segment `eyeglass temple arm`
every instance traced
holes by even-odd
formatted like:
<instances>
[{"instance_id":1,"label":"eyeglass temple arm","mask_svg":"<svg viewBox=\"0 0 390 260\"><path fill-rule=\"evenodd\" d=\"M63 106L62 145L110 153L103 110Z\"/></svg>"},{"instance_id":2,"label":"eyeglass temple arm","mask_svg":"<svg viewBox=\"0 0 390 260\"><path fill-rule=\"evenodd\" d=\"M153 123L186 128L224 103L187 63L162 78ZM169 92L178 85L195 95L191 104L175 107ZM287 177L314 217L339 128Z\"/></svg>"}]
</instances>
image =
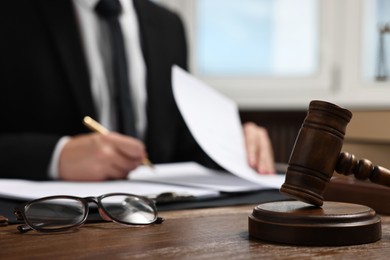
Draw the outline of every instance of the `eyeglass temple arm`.
<instances>
[{"instance_id":1,"label":"eyeglass temple arm","mask_svg":"<svg viewBox=\"0 0 390 260\"><path fill-rule=\"evenodd\" d=\"M26 224L22 224L22 225L17 226L17 230L21 233L25 233L31 230L32 230L32 228ZM15 209L14 212L15 217L16 215L17 220L24 221L24 219L22 215L20 210L19 209Z\"/></svg>"},{"instance_id":2,"label":"eyeglass temple arm","mask_svg":"<svg viewBox=\"0 0 390 260\"><path fill-rule=\"evenodd\" d=\"M157 217L157 219L152 223L150 224L162 224L165 220L165 219L161 217Z\"/></svg>"},{"instance_id":3,"label":"eyeglass temple arm","mask_svg":"<svg viewBox=\"0 0 390 260\"><path fill-rule=\"evenodd\" d=\"M25 224L23 225L21 225L17 226L17 230L21 233L25 233L32 230L32 228Z\"/></svg>"}]
</instances>

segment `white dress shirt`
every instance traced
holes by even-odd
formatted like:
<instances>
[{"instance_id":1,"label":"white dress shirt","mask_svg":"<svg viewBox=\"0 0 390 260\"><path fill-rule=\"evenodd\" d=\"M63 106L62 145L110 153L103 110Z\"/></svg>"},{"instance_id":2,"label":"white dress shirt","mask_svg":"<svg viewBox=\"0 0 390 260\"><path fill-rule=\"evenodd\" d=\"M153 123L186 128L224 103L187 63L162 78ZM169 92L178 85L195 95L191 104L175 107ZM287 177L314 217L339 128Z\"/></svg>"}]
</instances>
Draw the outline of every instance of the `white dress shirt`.
<instances>
[{"instance_id":1,"label":"white dress shirt","mask_svg":"<svg viewBox=\"0 0 390 260\"><path fill-rule=\"evenodd\" d=\"M80 33L89 72L92 96L97 114L97 120L109 130L115 131L117 128L115 105L110 95L110 86L112 86L113 78L111 66L110 44L108 27L106 23L99 18L94 9L99 0L73 0L77 19L79 23ZM147 100L146 89L146 67L141 49L139 27L132 0L119 0L122 6L122 12L119 17L119 21L121 26L127 55L127 59L129 71L129 80L133 99L133 103L136 121L135 124L138 135L142 140L146 126L146 104ZM51 178L58 178L58 164L60 154L69 137L63 137L56 145L49 168L49 174Z\"/></svg>"}]
</instances>

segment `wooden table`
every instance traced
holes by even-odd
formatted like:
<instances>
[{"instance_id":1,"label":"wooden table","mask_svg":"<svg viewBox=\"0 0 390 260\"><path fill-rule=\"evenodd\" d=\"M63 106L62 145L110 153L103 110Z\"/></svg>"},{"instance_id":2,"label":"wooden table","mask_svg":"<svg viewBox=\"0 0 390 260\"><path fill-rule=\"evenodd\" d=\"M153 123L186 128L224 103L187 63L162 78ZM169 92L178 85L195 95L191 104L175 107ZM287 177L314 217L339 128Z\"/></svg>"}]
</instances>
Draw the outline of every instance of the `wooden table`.
<instances>
[{"instance_id":1,"label":"wooden table","mask_svg":"<svg viewBox=\"0 0 390 260\"><path fill-rule=\"evenodd\" d=\"M248 216L255 205L243 206L163 212L159 214L166 219L165 223L141 227L127 227L112 223L86 224L75 232L48 234L44 234L33 231L20 235L16 230L16 225L0 227L0 259L30 258L51 259L179 259L317 259L387 259L390 254L390 216L382 216L382 239L374 243L361 245L340 247L302 247L272 244L251 239L248 235Z\"/></svg>"}]
</instances>

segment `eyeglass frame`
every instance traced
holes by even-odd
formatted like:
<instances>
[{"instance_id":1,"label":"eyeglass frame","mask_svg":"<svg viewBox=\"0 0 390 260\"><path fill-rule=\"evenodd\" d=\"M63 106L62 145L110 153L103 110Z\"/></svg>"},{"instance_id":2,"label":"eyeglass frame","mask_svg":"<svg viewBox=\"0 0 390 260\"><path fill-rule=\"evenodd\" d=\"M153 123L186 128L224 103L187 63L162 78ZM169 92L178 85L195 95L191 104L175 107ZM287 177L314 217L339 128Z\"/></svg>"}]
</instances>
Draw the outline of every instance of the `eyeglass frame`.
<instances>
[{"instance_id":1,"label":"eyeglass frame","mask_svg":"<svg viewBox=\"0 0 390 260\"><path fill-rule=\"evenodd\" d=\"M94 203L98 206L98 210L102 210L109 220L102 218L105 221L109 221L120 224L129 226L136 225L140 225L161 224L164 220L163 218L158 216L158 211L156 206L153 200L143 196L127 193L108 193L96 197L96 196L81 197L68 195L57 195L44 197L27 202L18 207L14 208L14 214L18 221L24 221L25 223L16 227L20 233L24 233L33 230L44 233L49 233L60 232L69 230L76 229L85 224L89 214L89 203ZM68 227L64 227L52 229L40 229L35 225L31 224L26 216L25 211L27 207L34 203L52 199L68 199L73 200L80 201L84 207L85 212L82 220L76 224ZM125 196L134 197L146 202L151 206L156 216L154 220L149 223L130 223L122 221L114 217L106 210L100 200L110 196ZM100 216L102 214L99 212Z\"/></svg>"}]
</instances>

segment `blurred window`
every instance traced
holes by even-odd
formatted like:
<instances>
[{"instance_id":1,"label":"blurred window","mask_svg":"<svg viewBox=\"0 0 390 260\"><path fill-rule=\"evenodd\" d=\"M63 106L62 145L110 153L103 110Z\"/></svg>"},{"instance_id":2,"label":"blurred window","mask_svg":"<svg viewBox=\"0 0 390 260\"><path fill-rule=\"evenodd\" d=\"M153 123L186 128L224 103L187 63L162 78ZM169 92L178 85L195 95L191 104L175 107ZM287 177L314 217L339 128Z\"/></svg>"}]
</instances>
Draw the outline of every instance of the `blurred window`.
<instances>
[{"instance_id":1,"label":"blurred window","mask_svg":"<svg viewBox=\"0 0 390 260\"><path fill-rule=\"evenodd\" d=\"M196 58L195 69L198 74L206 76L234 75L247 76L297 76L302 77L311 76L319 70L319 13L317 0L196 0L196 7Z\"/></svg>"}]
</instances>

